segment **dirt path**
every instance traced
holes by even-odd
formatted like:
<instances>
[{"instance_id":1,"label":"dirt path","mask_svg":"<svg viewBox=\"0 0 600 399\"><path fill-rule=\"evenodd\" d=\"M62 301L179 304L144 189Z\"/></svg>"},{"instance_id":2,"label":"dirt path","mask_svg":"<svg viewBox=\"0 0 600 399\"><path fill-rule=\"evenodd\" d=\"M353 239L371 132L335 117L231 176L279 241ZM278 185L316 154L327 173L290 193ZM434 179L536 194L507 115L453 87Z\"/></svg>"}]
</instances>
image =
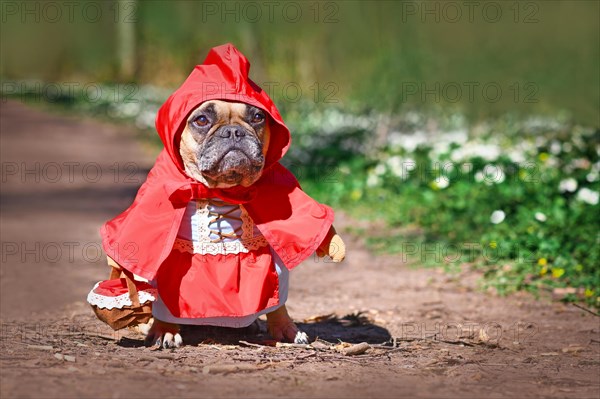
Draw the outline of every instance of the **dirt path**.
<instances>
[{"instance_id":1,"label":"dirt path","mask_svg":"<svg viewBox=\"0 0 600 399\"><path fill-rule=\"evenodd\" d=\"M348 261L339 266L310 259L292 273L289 310L311 336L323 340L309 348L255 345L268 339L262 330L236 332L213 328L184 330L188 345L175 351L150 351L132 331L114 335L94 317L84 298L93 283L108 273L98 249L100 223L127 207L154 157L140 149L131 132L124 128L57 116L10 102L0 104L2 173L1 214L2 261L1 265L0 398L11 398L230 397L400 397L551 397L600 398L600 319L571 306L534 300L524 295L500 298L479 292L469 275L452 277L430 269L411 269L397 257L375 257L369 254L358 239L348 237ZM373 347L360 356L345 356L327 343L368 342ZM351 223L342 216L336 224L342 229ZM307 319L332 314L315 321Z\"/></svg>"}]
</instances>

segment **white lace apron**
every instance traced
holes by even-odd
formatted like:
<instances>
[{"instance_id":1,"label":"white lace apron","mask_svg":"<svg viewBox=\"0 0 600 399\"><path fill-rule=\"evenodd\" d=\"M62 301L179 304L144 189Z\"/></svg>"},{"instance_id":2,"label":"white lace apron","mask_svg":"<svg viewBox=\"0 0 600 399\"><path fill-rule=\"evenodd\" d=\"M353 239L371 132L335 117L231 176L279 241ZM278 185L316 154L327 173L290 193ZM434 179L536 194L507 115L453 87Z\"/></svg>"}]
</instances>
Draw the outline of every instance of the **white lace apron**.
<instances>
[{"instance_id":1,"label":"white lace apron","mask_svg":"<svg viewBox=\"0 0 600 399\"><path fill-rule=\"evenodd\" d=\"M188 203L173 249L180 251L206 256L221 254L232 254L247 253L269 244L254 224L243 206L227 204L219 200L198 200ZM250 315L238 317L181 318L173 316L158 294L153 306L153 316L162 321L178 324L207 325L239 328L248 326L254 322L260 315L268 313L282 306L287 301L289 272L277 254L271 249L279 284L279 304ZM156 281L150 281L152 285L156 287Z\"/></svg>"}]
</instances>

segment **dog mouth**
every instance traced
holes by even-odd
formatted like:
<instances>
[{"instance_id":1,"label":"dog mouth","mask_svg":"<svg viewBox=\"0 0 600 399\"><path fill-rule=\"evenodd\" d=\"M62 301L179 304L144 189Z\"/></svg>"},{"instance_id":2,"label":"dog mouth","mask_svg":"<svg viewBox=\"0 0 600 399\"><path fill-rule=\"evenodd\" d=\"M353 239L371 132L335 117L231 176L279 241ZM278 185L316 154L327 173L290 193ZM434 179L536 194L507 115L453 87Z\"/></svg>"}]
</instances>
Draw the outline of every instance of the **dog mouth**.
<instances>
[{"instance_id":1,"label":"dog mouth","mask_svg":"<svg viewBox=\"0 0 600 399\"><path fill-rule=\"evenodd\" d=\"M230 184L237 184L241 182L245 179L254 177L261 170L264 163L264 159L261 154L259 159L247 154L242 148L234 148L222 154L220 157L215 157L212 162L208 161L201 162L200 169L203 175L213 181Z\"/></svg>"}]
</instances>

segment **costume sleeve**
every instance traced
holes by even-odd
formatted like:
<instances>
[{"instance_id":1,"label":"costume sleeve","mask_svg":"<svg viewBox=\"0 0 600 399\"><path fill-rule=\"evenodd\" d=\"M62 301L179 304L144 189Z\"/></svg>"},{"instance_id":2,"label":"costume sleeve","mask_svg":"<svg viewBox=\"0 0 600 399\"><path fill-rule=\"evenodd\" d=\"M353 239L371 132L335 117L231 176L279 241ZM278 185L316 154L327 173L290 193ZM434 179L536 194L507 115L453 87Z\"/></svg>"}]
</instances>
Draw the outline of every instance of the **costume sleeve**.
<instances>
[{"instance_id":1,"label":"costume sleeve","mask_svg":"<svg viewBox=\"0 0 600 399\"><path fill-rule=\"evenodd\" d=\"M296 179L289 171L279 164L275 164L262 180L258 191L258 195L256 199L244 205L258 228L282 260L288 269L292 269L310 256L324 240L333 222L334 216L333 210L329 207L319 203L302 191Z\"/></svg>"},{"instance_id":2,"label":"costume sleeve","mask_svg":"<svg viewBox=\"0 0 600 399\"><path fill-rule=\"evenodd\" d=\"M147 179L140 188L131 206L121 214L104 224L101 229L102 243L104 251L121 266L135 274L150 280L154 277L165 254L163 252L171 238L173 228L177 228L177 222L172 204L166 197L162 183L163 176L166 172L165 165L167 154L163 151L159 156Z\"/></svg>"}]
</instances>

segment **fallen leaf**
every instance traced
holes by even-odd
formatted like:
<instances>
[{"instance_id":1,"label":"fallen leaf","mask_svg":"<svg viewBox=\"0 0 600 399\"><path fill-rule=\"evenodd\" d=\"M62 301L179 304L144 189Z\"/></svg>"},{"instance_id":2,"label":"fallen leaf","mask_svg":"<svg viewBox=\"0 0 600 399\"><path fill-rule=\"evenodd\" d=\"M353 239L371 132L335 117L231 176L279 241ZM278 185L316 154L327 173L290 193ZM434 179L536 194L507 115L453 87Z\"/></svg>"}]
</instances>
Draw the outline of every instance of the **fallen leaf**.
<instances>
[{"instance_id":1,"label":"fallen leaf","mask_svg":"<svg viewBox=\"0 0 600 399\"><path fill-rule=\"evenodd\" d=\"M486 329L480 329L479 332L478 336L480 341L484 343L490 342L488 341L490 340L489 336L485 330Z\"/></svg>"},{"instance_id":2,"label":"fallen leaf","mask_svg":"<svg viewBox=\"0 0 600 399\"><path fill-rule=\"evenodd\" d=\"M337 317L333 314L328 314L324 315L317 315L311 316L305 319L304 318L304 323L317 323L325 321L328 321L336 318Z\"/></svg>"},{"instance_id":3,"label":"fallen leaf","mask_svg":"<svg viewBox=\"0 0 600 399\"><path fill-rule=\"evenodd\" d=\"M367 350L371 348L371 347L368 343L364 342L354 345L342 350L342 353L347 356L351 356L358 355L365 353Z\"/></svg>"},{"instance_id":4,"label":"fallen leaf","mask_svg":"<svg viewBox=\"0 0 600 399\"><path fill-rule=\"evenodd\" d=\"M562 352L565 353L577 353L583 351L584 351L585 348L581 346L577 345L569 345L568 347L562 348Z\"/></svg>"},{"instance_id":5,"label":"fallen leaf","mask_svg":"<svg viewBox=\"0 0 600 399\"><path fill-rule=\"evenodd\" d=\"M353 345L351 344L346 342L342 342L334 346L334 348L335 350L340 352L346 348L347 348Z\"/></svg>"},{"instance_id":6,"label":"fallen leaf","mask_svg":"<svg viewBox=\"0 0 600 399\"><path fill-rule=\"evenodd\" d=\"M248 372L261 370L265 368L269 367L269 364L256 365L240 364L216 364L214 365L205 366L202 371L203 374L225 374L237 372Z\"/></svg>"}]
</instances>

